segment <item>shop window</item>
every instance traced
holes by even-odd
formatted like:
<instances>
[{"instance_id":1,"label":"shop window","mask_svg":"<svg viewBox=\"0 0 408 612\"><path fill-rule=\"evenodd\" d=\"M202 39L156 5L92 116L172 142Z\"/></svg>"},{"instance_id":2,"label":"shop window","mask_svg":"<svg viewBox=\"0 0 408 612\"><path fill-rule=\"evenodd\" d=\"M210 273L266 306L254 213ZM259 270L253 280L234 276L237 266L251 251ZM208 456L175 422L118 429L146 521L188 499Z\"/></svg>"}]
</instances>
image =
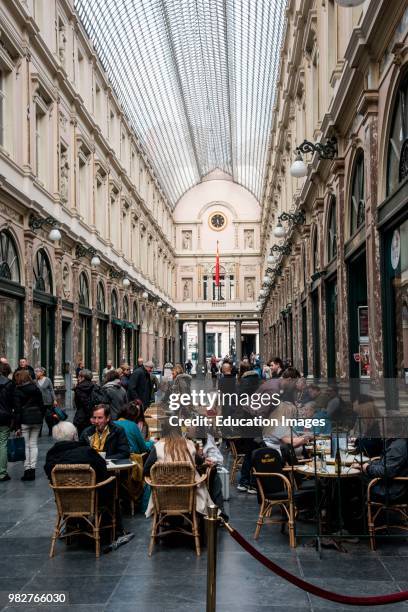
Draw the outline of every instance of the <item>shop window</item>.
<instances>
[{"instance_id":1,"label":"shop window","mask_svg":"<svg viewBox=\"0 0 408 612\"><path fill-rule=\"evenodd\" d=\"M111 315L114 317L118 317L118 300L117 295L115 291L112 291L111 298Z\"/></svg>"},{"instance_id":2,"label":"shop window","mask_svg":"<svg viewBox=\"0 0 408 612\"><path fill-rule=\"evenodd\" d=\"M327 239L327 258L328 262L332 261L336 257L337 253L337 235L336 212L336 200L334 196L330 199L329 210L328 222Z\"/></svg>"},{"instance_id":3,"label":"shop window","mask_svg":"<svg viewBox=\"0 0 408 612\"><path fill-rule=\"evenodd\" d=\"M12 237L8 231L4 230L0 232L0 278L20 283L20 271L17 251L15 243Z\"/></svg>"},{"instance_id":4,"label":"shop window","mask_svg":"<svg viewBox=\"0 0 408 612\"><path fill-rule=\"evenodd\" d=\"M79 303L81 306L88 307L90 302L89 299L89 285L88 280L86 275L83 271L80 275L79 280Z\"/></svg>"},{"instance_id":5,"label":"shop window","mask_svg":"<svg viewBox=\"0 0 408 612\"><path fill-rule=\"evenodd\" d=\"M313 240L312 261L312 273L314 273L318 271L320 267L319 264L319 260L318 241L318 237L317 228L313 236Z\"/></svg>"},{"instance_id":6,"label":"shop window","mask_svg":"<svg viewBox=\"0 0 408 612\"><path fill-rule=\"evenodd\" d=\"M96 309L100 312L105 312L105 294L104 287L102 283L103 282L99 282L97 286Z\"/></svg>"},{"instance_id":7,"label":"shop window","mask_svg":"<svg viewBox=\"0 0 408 612\"><path fill-rule=\"evenodd\" d=\"M129 320L129 303L127 298L126 296L123 300L123 319L127 321Z\"/></svg>"},{"instance_id":8,"label":"shop window","mask_svg":"<svg viewBox=\"0 0 408 612\"><path fill-rule=\"evenodd\" d=\"M386 188L387 196L394 192L398 186L408 175L408 73L402 82L398 91L395 103L391 126L388 148L387 181Z\"/></svg>"},{"instance_id":9,"label":"shop window","mask_svg":"<svg viewBox=\"0 0 408 612\"><path fill-rule=\"evenodd\" d=\"M361 150L357 155L357 157L354 168L351 186L350 220L350 234L351 236L365 223L365 192L364 159L364 155Z\"/></svg>"},{"instance_id":10,"label":"shop window","mask_svg":"<svg viewBox=\"0 0 408 612\"><path fill-rule=\"evenodd\" d=\"M34 289L45 293L52 294L53 290L52 275L50 262L48 257L44 249L39 249L36 254L33 271L34 273Z\"/></svg>"}]
</instances>

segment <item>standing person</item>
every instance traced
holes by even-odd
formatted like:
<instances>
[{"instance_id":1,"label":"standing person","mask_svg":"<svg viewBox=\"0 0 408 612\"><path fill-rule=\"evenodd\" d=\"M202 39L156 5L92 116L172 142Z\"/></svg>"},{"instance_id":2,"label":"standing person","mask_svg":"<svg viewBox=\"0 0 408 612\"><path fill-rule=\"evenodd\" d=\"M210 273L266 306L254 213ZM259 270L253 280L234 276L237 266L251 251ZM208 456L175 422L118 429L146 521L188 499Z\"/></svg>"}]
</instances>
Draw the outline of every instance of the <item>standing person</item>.
<instances>
[{"instance_id":1,"label":"standing person","mask_svg":"<svg viewBox=\"0 0 408 612\"><path fill-rule=\"evenodd\" d=\"M236 398L237 384L236 377L232 371L232 365L229 361L225 361L221 368L222 375L219 381L219 388L222 404L222 417L232 416L236 405Z\"/></svg>"},{"instance_id":2,"label":"standing person","mask_svg":"<svg viewBox=\"0 0 408 612\"><path fill-rule=\"evenodd\" d=\"M19 365L14 372L13 377L13 379L17 372L22 371L28 371L29 374L32 380L36 380L36 378L34 370L31 365L28 364L28 360L24 357L19 359Z\"/></svg>"},{"instance_id":3,"label":"standing person","mask_svg":"<svg viewBox=\"0 0 408 612\"><path fill-rule=\"evenodd\" d=\"M142 367L144 363L144 361L143 357L139 356L137 360L137 365L135 369Z\"/></svg>"},{"instance_id":4,"label":"standing person","mask_svg":"<svg viewBox=\"0 0 408 612\"><path fill-rule=\"evenodd\" d=\"M120 380L122 387L127 391L128 386L131 374L130 366L126 363L123 363L121 367L121 371Z\"/></svg>"},{"instance_id":5,"label":"standing person","mask_svg":"<svg viewBox=\"0 0 408 612\"><path fill-rule=\"evenodd\" d=\"M119 374L116 370L111 370L107 372L106 381L102 388L105 395L110 406L112 420L116 420L119 414L123 409L127 401L127 395L125 389L122 387Z\"/></svg>"},{"instance_id":6,"label":"standing person","mask_svg":"<svg viewBox=\"0 0 408 612\"><path fill-rule=\"evenodd\" d=\"M49 431L48 435L51 436L52 432L52 427L57 422L53 420L54 409L58 404L52 383L50 379L46 375L46 371L44 367L40 367L35 369L36 379L37 377L37 383L40 389L42 394L45 411L45 418Z\"/></svg>"},{"instance_id":7,"label":"standing person","mask_svg":"<svg viewBox=\"0 0 408 612\"><path fill-rule=\"evenodd\" d=\"M10 379L11 369L8 363L0 363L0 482L4 482L10 480L10 477L7 472L7 441L9 437L12 425L14 401L14 384Z\"/></svg>"},{"instance_id":8,"label":"standing person","mask_svg":"<svg viewBox=\"0 0 408 612\"><path fill-rule=\"evenodd\" d=\"M212 385L213 389L216 389L217 385L218 371L219 373L216 356L215 358L214 354L211 358L210 367L211 376L212 380Z\"/></svg>"},{"instance_id":9,"label":"standing person","mask_svg":"<svg viewBox=\"0 0 408 612\"><path fill-rule=\"evenodd\" d=\"M106 376L109 371L113 370L113 367L112 360L108 360L107 363L106 367L103 369L102 376L102 383L105 383L106 381Z\"/></svg>"},{"instance_id":10,"label":"standing person","mask_svg":"<svg viewBox=\"0 0 408 612\"><path fill-rule=\"evenodd\" d=\"M92 379L92 372L87 369L82 369L78 375L78 382L74 391L74 398L76 410L74 417L73 422L77 429L79 435L89 424L91 415L92 403L92 396L96 386Z\"/></svg>"},{"instance_id":11,"label":"standing person","mask_svg":"<svg viewBox=\"0 0 408 612\"><path fill-rule=\"evenodd\" d=\"M22 434L25 440L25 447L26 459L24 463L24 474L21 480L28 481L35 480L35 471L38 454L38 439L45 413L45 409L42 394L40 388L35 384L27 370L22 369L15 373L15 379L16 387L14 396L15 406L15 424L17 435Z\"/></svg>"},{"instance_id":12,"label":"standing person","mask_svg":"<svg viewBox=\"0 0 408 612\"><path fill-rule=\"evenodd\" d=\"M271 373L271 378L276 379L274 378L279 378L282 376L284 369L282 360L278 357L274 357L271 361L270 363Z\"/></svg>"},{"instance_id":13,"label":"standing person","mask_svg":"<svg viewBox=\"0 0 408 612\"><path fill-rule=\"evenodd\" d=\"M189 375L191 375L191 373L193 365L190 359L189 358L185 365L186 373Z\"/></svg>"},{"instance_id":14,"label":"standing person","mask_svg":"<svg viewBox=\"0 0 408 612\"><path fill-rule=\"evenodd\" d=\"M150 374L153 370L154 365L152 361L147 361L145 364L135 369L130 378L128 386L128 402L138 399L142 400L143 408L145 409L149 406L152 392L152 383Z\"/></svg>"},{"instance_id":15,"label":"standing person","mask_svg":"<svg viewBox=\"0 0 408 612\"><path fill-rule=\"evenodd\" d=\"M80 360L78 363L78 364L75 371L76 378L78 379L79 373L81 370L85 368L85 366L84 361Z\"/></svg>"}]
</instances>

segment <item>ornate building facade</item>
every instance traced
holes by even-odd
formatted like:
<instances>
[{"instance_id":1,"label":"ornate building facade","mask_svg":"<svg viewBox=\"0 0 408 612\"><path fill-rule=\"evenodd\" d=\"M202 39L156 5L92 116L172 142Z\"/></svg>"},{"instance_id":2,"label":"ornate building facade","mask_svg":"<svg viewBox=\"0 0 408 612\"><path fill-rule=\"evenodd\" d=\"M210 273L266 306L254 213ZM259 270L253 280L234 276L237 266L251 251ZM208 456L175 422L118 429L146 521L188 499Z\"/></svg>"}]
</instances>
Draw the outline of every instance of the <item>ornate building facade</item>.
<instances>
[{"instance_id":1,"label":"ornate building facade","mask_svg":"<svg viewBox=\"0 0 408 612\"><path fill-rule=\"evenodd\" d=\"M306 376L324 380L353 381L352 394L363 388L385 387L390 407L396 407L405 393L408 382L408 276L408 185L407 181L408 121L408 10L406 1L397 0L390 5L382 0L367 2L355 8L341 7L331 0L292 0L288 3L286 27L270 145L269 170L265 181L262 208L261 250L265 269L270 277L262 291L260 307L262 315L265 355L277 354L292 361ZM328 144L333 154L315 148L303 154L304 178L293 178L294 151L305 139L312 143Z\"/></svg>"},{"instance_id":2,"label":"ornate building facade","mask_svg":"<svg viewBox=\"0 0 408 612\"><path fill-rule=\"evenodd\" d=\"M59 390L70 389L77 364L81 361L98 376L109 358L116 364L126 361L133 365L139 353L160 365L173 358L175 329L175 310L173 306L175 275L174 227L171 209L136 136L78 19L72 1L12 0L0 6L0 351L15 368L19 357L25 355L34 366L44 365Z\"/></svg>"}]
</instances>

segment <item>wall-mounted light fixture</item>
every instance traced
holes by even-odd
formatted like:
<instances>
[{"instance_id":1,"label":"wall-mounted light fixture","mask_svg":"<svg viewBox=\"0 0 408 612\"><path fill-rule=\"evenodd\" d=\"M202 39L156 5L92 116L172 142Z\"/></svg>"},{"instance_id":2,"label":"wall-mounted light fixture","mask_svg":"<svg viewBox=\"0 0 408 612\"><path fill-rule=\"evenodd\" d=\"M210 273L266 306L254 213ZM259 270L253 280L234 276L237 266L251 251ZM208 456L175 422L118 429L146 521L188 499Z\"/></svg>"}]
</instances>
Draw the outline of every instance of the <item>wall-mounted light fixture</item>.
<instances>
[{"instance_id":1,"label":"wall-mounted light fixture","mask_svg":"<svg viewBox=\"0 0 408 612\"><path fill-rule=\"evenodd\" d=\"M96 267L100 265L101 261L98 255L96 250L92 247L86 247L78 243L75 248L75 256L77 260L83 257L90 256L91 258L91 266Z\"/></svg>"},{"instance_id":2,"label":"wall-mounted light fixture","mask_svg":"<svg viewBox=\"0 0 408 612\"><path fill-rule=\"evenodd\" d=\"M305 224L306 220L306 216L304 211L301 209L294 213L284 212L279 215L277 224L273 231L273 235L277 238L283 238L286 234L286 230L281 223L286 221L291 223L294 225L301 225Z\"/></svg>"},{"instance_id":3,"label":"wall-mounted light fixture","mask_svg":"<svg viewBox=\"0 0 408 612\"><path fill-rule=\"evenodd\" d=\"M29 227L34 231L41 229L45 225L50 225L52 229L50 231L48 235L48 239L54 242L61 240L62 236L60 230L56 227L58 223L53 217L49 216L45 218L40 218L31 213L29 220Z\"/></svg>"},{"instance_id":4,"label":"wall-mounted light fixture","mask_svg":"<svg viewBox=\"0 0 408 612\"><path fill-rule=\"evenodd\" d=\"M305 139L295 150L296 157L290 169L290 174L296 178L306 177L308 170L307 166L303 160L302 154L311 153L317 153L320 159L334 159L338 154L337 140L336 137L331 137L324 143L313 143Z\"/></svg>"},{"instance_id":5,"label":"wall-mounted light fixture","mask_svg":"<svg viewBox=\"0 0 408 612\"><path fill-rule=\"evenodd\" d=\"M271 252L281 253L285 255L290 255L292 250L292 246L291 243L286 244L281 246L276 244L271 247Z\"/></svg>"}]
</instances>

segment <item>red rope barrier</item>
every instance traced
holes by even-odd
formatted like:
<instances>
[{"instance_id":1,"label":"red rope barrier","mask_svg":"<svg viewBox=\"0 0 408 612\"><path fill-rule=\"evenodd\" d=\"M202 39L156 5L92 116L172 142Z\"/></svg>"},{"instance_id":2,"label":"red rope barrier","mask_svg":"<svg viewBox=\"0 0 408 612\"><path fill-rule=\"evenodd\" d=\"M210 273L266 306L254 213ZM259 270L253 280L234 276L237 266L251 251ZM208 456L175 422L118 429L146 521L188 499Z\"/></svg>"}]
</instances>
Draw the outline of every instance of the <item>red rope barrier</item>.
<instances>
[{"instance_id":1,"label":"red rope barrier","mask_svg":"<svg viewBox=\"0 0 408 612\"><path fill-rule=\"evenodd\" d=\"M307 582L282 568L266 557L244 538L239 532L227 525L226 526L233 539L239 543L245 550L266 567L278 575L301 589L319 597L332 601L349 605L368 606L389 604L408 600L408 591L403 591L386 595L370 596L363 597L359 596L351 596L334 593Z\"/></svg>"}]
</instances>

